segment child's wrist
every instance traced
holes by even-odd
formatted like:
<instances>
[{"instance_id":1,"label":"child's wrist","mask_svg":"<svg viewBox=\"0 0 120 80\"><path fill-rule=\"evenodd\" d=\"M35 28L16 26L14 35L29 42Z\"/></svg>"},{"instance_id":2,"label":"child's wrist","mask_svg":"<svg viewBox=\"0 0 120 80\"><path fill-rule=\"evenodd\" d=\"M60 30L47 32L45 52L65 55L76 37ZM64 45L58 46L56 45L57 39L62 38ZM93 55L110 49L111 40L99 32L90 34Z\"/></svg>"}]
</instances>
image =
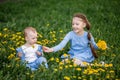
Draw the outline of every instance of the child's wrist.
<instances>
[{"instance_id":1,"label":"child's wrist","mask_svg":"<svg viewBox=\"0 0 120 80\"><path fill-rule=\"evenodd\" d=\"M51 48L51 52L55 51L53 50L55 49Z\"/></svg>"}]
</instances>

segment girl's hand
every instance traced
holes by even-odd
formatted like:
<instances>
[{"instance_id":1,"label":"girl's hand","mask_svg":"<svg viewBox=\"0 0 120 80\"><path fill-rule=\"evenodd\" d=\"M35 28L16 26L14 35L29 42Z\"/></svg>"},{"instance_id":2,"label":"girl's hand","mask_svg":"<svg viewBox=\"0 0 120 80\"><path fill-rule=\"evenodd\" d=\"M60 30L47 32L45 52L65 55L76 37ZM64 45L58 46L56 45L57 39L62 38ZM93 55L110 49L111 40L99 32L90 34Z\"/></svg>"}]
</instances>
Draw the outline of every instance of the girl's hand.
<instances>
[{"instance_id":1,"label":"girl's hand","mask_svg":"<svg viewBox=\"0 0 120 80\"><path fill-rule=\"evenodd\" d=\"M46 52L53 52L53 48L48 48L50 47L43 46L43 51Z\"/></svg>"}]
</instances>

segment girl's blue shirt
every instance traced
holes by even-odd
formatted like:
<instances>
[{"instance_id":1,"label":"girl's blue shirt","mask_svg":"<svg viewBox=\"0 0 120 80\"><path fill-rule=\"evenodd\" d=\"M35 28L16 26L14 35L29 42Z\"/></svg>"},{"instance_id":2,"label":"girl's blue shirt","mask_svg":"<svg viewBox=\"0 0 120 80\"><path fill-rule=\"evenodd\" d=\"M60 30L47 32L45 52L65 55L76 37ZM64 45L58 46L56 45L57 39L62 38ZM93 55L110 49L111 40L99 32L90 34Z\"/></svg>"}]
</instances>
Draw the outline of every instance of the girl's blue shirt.
<instances>
[{"instance_id":1,"label":"girl's blue shirt","mask_svg":"<svg viewBox=\"0 0 120 80\"><path fill-rule=\"evenodd\" d=\"M68 33L67 34L64 38L57 46L53 47L54 52L55 52L65 47L68 42L70 42L70 50L67 52L69 53L71 58L76 58L82 60L82 61L91 62L95 59L93 55L92 54L91 50L88 44L89 41L87 37L88 33L89 32L84 31L84 34L80 36L75 33L76 32L71 31ZM98 48L95 42L93 37L91 37L91 42L94 48L97 49L98 49Z\"/></svg>"}]
</instances>

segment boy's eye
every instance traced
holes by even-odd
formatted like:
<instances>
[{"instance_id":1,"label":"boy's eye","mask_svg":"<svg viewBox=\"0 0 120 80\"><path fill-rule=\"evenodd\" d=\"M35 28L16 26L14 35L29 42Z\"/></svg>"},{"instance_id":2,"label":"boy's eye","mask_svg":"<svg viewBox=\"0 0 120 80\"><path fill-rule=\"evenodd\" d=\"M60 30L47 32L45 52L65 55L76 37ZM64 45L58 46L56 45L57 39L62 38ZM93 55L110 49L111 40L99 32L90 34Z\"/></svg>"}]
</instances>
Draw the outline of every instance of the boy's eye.
<instances>
[{"instance_id":1,"label":"boy's eye","mask_svg":"<svg viewBox=\"0 0 120 80\"><path fill-rule=\"evenodd\" d=\"M77 22L76 25L79 25Z\"/></svg>"}]
</instances>

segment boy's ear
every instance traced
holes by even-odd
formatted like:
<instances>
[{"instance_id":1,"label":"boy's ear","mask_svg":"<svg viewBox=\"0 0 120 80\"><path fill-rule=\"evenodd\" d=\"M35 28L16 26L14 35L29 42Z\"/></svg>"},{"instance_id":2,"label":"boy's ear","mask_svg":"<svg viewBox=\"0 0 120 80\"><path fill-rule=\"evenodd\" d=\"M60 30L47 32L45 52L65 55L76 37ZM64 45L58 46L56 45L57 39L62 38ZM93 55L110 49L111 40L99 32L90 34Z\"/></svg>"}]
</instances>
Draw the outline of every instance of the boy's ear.
<instances>
[{"instance_id":1,"label":"boy's ear","mask_svg":"<svg viewBox=\"0 0 120 80\"><path fill-rule=\"evenodd\" d=\"M28 37L26 35L25 38L26 42L28 39Z\"/></svg>"}]
</instances>

